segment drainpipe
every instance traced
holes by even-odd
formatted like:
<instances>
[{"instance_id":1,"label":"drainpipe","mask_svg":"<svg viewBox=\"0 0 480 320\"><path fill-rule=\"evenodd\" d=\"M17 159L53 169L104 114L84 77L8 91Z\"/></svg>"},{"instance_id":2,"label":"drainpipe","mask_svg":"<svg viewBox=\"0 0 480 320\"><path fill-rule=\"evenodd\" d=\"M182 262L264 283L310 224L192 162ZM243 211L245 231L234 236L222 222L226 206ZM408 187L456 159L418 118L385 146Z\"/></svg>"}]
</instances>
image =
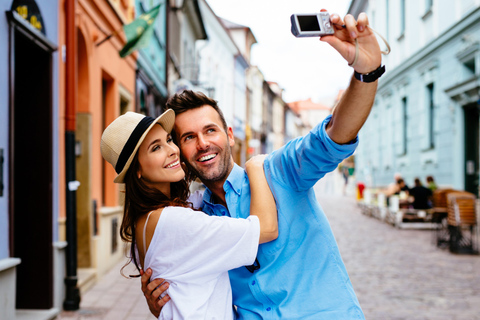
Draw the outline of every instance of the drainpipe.
<instances>
[{"instance_id":1,"label":"drainpipe","mask_svg":"<svg viewBox=\"0 0 480 320\"><path fill-rule=\"evenodd\" d=\"M66 0L65 4L66 34L66 95L65 118L65 153L66 187L66 238L67 242L66 253L66 276L65 280L66 290L66 296L63 305L64 310L78 310L80 302L80 293L77 283L77 240L76 191L79 184L76 180L75 155L76 106L77 100L77 35L75 13L77 0Z\"/></svg>"}]
</instances>

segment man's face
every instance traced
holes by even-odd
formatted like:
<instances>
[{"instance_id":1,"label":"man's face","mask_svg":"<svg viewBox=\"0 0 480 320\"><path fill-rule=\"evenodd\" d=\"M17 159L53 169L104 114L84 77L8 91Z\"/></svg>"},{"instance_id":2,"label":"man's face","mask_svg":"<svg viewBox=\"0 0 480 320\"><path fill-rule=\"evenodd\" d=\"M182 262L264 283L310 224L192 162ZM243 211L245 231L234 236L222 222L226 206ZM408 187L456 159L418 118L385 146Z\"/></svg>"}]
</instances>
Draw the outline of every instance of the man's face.
<instances>
[{"instance_id":1,"label":"man's face","mask_svg":"<svg viewBox=\"0 0 480 320\"><path fill-rule=\"evenodd\" d=\"M175 120L175 130L182 156L191 170L205 183L212 182L225 181L233 166L233 159L231 153L231 148L234 144L233 130L229 127L226 133L218 113L210 106L206 105L201 107L184 112L177 116Z\"/></svg>"}]
</instances>

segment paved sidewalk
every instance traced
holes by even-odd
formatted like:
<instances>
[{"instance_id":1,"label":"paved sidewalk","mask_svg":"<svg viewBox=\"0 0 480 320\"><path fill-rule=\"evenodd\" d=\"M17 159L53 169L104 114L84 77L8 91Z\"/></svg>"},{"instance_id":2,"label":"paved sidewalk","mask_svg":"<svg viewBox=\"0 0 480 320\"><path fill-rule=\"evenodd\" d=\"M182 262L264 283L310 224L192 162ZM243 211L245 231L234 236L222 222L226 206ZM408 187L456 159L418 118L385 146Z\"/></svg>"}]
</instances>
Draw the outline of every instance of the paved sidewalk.
<instances>
[{"instance_id":1,"label":"paved sidewalk","mask_svg":"<svg viewBox=\"0 0 480 320\"><path fill-rule=\"evenodd\" d=\"M418 319L447 320L459 319L466 320L480 319L480 256L456 255L434 247L432 230L400 230L373 218L362 215L352 197L343 197L331 195L324 196L317 193L318 198L328 217L355 290L367 320L380 320L397 319L414 320Z\"/></svg>"},{"instance_id":2,"label":"paved sidewalk","mask_svg":"<svg viewBox=\"0 0 480 320\"><path fill-rule=\"evenodd\" d=\"M80 310L73 312L64 311L55 319L64 320L146 320L151 320L156 318L150 313L145 299L141 290L140 278L126 279L120 274L120 270L126 261L126 258L115 266L107 273L89 290L81 297Z\"/></svg>"}]
</instances>

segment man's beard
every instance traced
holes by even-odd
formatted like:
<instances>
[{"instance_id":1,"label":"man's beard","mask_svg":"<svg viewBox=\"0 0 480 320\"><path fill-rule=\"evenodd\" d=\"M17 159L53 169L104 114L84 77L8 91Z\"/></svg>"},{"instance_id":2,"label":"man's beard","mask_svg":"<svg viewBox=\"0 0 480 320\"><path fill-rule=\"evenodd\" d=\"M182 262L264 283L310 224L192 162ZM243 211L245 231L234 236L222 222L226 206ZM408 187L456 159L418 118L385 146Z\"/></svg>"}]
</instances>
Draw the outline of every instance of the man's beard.
<instances>
[{"instance_id":1,"label":"man's beard","mask_svg":"<svg viewBox=\"0 0 480 320\"><path fill-rule=\"evenodd\" d=\"M223 181L225 181L232 168L231 151L229 145L225 149L217 151L217 159L214 160L219 163L214 167L198 168L193 166L187 161L185 161L189 170L204 183ZM212 148L207 149L207 150L200 152L193 157L194 164L198 158L203 154L210 152L212 152Z\"/></svg>"}]
</instances>

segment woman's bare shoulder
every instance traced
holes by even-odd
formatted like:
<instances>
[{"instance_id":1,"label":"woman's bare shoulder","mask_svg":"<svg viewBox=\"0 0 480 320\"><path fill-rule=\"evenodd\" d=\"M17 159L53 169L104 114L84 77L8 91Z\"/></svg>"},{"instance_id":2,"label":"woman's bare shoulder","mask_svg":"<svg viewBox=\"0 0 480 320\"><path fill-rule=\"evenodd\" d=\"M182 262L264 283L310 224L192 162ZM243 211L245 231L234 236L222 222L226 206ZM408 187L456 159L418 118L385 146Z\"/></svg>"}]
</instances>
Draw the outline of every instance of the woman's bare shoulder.
<instances>
[{"instance_id":1,"label":"woman's bare shoulder","mask_svg":"<svg viewBox=\"0 0 480 320\"><path fill-rule=\"evenodd\" d=\"M152 239L158 222L162 213L165 208L160 208L145 214L138 219L136 225L135 229L137 246L140 252L146 252L143 247L144 231L145 233L145 241L147 250L149 246ZM145 223L147 224L145 229Z\"/></svg>"}]
</instances>

